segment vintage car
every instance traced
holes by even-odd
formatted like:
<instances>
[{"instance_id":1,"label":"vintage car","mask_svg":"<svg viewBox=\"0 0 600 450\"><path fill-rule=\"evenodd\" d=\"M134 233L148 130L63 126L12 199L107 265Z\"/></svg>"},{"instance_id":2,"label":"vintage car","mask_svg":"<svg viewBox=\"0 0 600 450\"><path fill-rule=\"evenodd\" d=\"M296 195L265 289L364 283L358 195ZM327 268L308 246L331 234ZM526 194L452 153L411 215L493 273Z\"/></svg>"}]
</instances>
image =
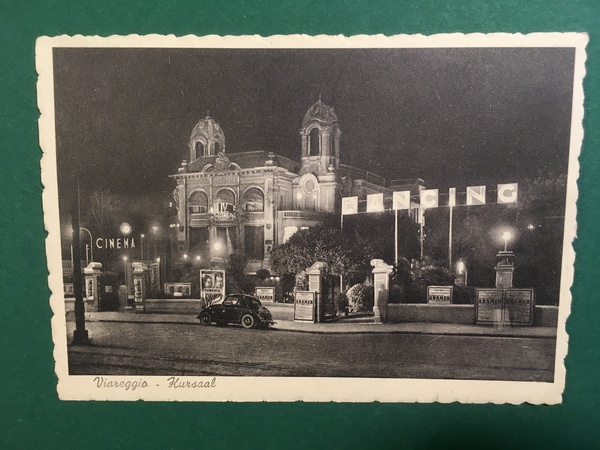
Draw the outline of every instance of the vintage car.
<instances>
[{"instance_id":1,"label":"vintage car","mask_svg":"<svg viewBox=\"0 0 600 450\"><path fill-rule=\"evenodd\" d=\"M245 328L266 328L275 323L269 310L262 306L261 302L255 297L244 294L233 294L227 296L223 299L212 302L209 306L203 308L198 316L198 318L203 325L208 325L214 322L218 325L225 325L228 323L236 323L240 324Z\"/></svg>"}]
</instances>

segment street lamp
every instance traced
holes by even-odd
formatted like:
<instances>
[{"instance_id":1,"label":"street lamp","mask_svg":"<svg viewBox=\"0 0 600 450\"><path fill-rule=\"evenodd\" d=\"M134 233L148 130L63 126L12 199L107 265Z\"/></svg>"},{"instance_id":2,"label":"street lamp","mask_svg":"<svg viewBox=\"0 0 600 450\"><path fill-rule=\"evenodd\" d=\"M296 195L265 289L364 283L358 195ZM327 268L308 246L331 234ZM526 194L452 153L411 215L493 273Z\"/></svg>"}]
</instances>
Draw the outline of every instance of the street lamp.
<instances>
[{"instance_id":1,"label":"street lamp","mask_svg":"<svg viewBox=\"0 0 600 450\"><path fill-rule=\"evenodd\" d=\"M141 258L142 264L144 261L144 240L145 234L143 233L140 235L141 239Z\"/></svg>"},{"instance_id":2,"label":"street lamp","mask_svg":"<svg viewBox=\"0 0 600 450\"><path fill-rule=\"evenodd\" d=\"M504 249L505 253L507 251L507 247L508 241L510 241L512 237L512 233L509 231L504 231L501 236L504 241Z\"/></svg>"},{"instance_id":3,"label":"street lamp","mask_svg":"<svg viewBox=\"0 0 600 450\"><path fill-rule=\"evenodd\" d=\"M195 259L197 260L195 261L199 263L201 259L201 256L199 255L197 255Z\"/></svg>"},{"instance_id":4,"label":"street lamp","mask_svg":"<svg viewBox=\"0 0 600 450\"><path fill-rule=\"evenodd\" d=\"M126 222L122 222L120 226L120 230L122 234L126 235L126 236L130 234L132 230L132 228L130 224Z\"/></svg>"}]
</instances>

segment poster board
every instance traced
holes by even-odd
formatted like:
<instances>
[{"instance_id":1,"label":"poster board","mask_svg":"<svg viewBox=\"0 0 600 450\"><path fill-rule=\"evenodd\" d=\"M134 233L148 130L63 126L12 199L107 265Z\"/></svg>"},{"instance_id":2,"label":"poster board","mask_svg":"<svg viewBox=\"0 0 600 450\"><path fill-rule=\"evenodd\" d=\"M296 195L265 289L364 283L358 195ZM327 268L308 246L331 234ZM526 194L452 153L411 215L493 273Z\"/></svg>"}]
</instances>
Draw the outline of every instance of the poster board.
<instances>
[{"instance_id":1,"label":"poster board","mask_svg":"<svg viewBox=\"0 0 600 450\"><path fill-rule=\"evenodd\" d=\"M453 296L453 286L427 286L427 304L452 304Z\"/></svg>"},{"instance_id":2,"label":"poster board","mask_svg":"<svg viewBox=\"0 0 600 450\"><path fill-rule=\"evenodd\" d=\"M534 289L505 289L504 294L503 323L514 325L532 325L533 321L534 301Z\"/></svg>"},{"instance_id":3,"label":"poster board","mask_svg":"<svg viewBox=\"0 0 600 450\"><path fill-rule=\"evenodd\" d=\"M491 289L477 289L476 293L475 310L475 320L476 324L493 324L502 322L503 300L503 290L501 289L489 288Z\"/></svg>"},{"instance_id":4,"label":"poster board","mask_svg":"<svg viewBox=\"0 0 600 450\"><path fill-rule=\"evenodd\" d=\"M200 270L200 294L203 304L208 305L214 301L224 298L225 294L225 270Z\"/></svg>"},{"instance_id":5,"label":"poster board","mask_svg":"<svg viewBox=\"0 0 600 450\"><path fill-rule=\"evenodd\" d=\"M255 290L255 295L261 302L265 301L266 302L274 302L275 300L275 287L256 287Z\"/></svg>"},{"instance_id":6,"label":"poster board","mask_svg":"<svg viewBox=\"0 0 600 450\"><path fill-rule=\"evenodd\" d=\"M315 322L315 306L316 293L313 291L296 291L295 295L294 308L294 321L306 321Z\"/></svg>"}]
</instances>

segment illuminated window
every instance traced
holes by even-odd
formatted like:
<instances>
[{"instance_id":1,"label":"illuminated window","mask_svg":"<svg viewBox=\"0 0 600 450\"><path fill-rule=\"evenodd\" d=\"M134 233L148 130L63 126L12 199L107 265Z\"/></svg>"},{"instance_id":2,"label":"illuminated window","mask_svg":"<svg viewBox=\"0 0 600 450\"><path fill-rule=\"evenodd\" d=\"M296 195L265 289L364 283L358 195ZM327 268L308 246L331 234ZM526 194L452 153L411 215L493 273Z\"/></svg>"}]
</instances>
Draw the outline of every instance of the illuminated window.
<instances>
[{"instance_id":1,"label":"illuminated window","mask_svg":"<svg viewBox=\"0 0 600 450\"><path fill-rule=\"evenodd\" d=\"M264 196L262 192L257 188L249 188L244 194L244 210L250 212L260 212L264 211Z\"/></svg>"},{"instance_id":2,"label":"illuminated window","mask_svg":"<svg viewBox=\"0 0 600 450\"><path fill-rule=\"evenodd\" d=\"M204 192L200 191L194 191L190 196L188 200L188 206L190 213L194 214L197 213L206 213L208 209L208 200L207 196Z\"/></svg>"},{"instance_id":3,"label":"illuminated window","mask_svg":"<svg viewBox=\"0 0 600 450\"><path fill-rule=\"evenodd\" d=\"M222 189L215 195L215 199L213 205L213 213L224 212L235 212L235 195L231 190L227 189Z\"/></svg>"}]
</instances>

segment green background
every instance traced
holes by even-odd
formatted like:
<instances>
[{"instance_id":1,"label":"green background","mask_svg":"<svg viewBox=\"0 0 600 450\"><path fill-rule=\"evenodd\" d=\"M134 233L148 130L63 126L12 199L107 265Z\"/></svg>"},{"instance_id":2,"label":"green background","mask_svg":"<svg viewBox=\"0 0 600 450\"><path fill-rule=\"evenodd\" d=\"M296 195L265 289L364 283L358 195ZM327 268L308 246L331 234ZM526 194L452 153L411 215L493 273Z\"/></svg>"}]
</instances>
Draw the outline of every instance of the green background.
<instances>
[{"instance_id":1,"label":"green background","mask_svg":"<svg viewBox=\"0 0 600 450\"><path fill-rule=\"evenodd\" d=\"M289 0L279 2L135 1L77 1L14 2L0 0L0 156L0 236L2 261L0 275L0 448L139 448L233 447L242 448L422 448L443 447L532 448L599 447L600 416L599 335L600 299L597 291L600 188L599 139L600 1L539 0L451 1L308 2ZM426 404L274 404L111 402L61 402L57 398L50 324L39 162L41 155L38 140L34 48L36 36L68 34L101 35L140 33L185 34L374 34L472 32L536 32L541 31L583 31L589 33L584 127L585 135L581 158L577 253L573 306L567 326L570 337L566 389L562 406Z\"/></svg>"}]
</instances>

